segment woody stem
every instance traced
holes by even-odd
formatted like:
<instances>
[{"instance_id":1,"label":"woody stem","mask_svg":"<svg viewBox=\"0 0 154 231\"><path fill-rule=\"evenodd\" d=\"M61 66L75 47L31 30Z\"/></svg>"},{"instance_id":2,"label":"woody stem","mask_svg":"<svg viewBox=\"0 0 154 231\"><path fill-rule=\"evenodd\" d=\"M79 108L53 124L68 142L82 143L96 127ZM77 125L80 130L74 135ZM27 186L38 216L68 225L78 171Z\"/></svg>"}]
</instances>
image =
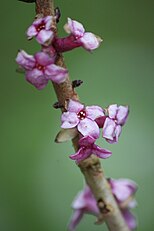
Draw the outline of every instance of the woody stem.
<instances>
[{"instance_id":1,"label":"woody stem","mask_svg":"<svg viewBox=\"0 0 154 231\"><path fill-rule=\"evenodd\" d=\"M79 167L85 178L86 183L88 184L92 191L98 203L98 206L100 210L100 215L98 219L104 219L110 231L130 231L125 222L120 211L116 202L113 196L109 185L102 170L101 165L99 160L96 156L92 155L85 160L80 162ZM53 83L53 85L59 104L65 107L65 103L67 99L80 100L72 85L69 75L68 75L64 83L59 84ZM54 16L54 0L36 0L36 14L45 16L50 15ZM65 67L63 56L59 53L57 56L56 64L62 67ZM77 137L72 140L73 144L75 150L78 150L78 142L79 138ZM55 33L57 34L56 24L55 20ZM104 205L104 210L102 207L102 201Z\"/></svg>"}]
</instances>

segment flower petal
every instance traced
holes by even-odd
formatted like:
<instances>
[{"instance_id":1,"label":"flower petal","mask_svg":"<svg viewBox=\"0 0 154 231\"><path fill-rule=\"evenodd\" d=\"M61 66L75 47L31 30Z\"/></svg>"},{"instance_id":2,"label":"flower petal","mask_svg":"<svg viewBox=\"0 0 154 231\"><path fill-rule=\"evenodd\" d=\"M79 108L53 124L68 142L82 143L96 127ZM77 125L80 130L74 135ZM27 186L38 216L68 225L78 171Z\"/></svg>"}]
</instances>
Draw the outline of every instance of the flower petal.
<instances>
[{"instance_id":1,"label":"flower petal","mask_svg":"<svg viewBox=\"0 0 154 231\"><path fill-rule=\"evenodd\" d=\"M91 119L91 120L95 120L97 118L101 116L104 116L104 113L102 108L98 106L88 106L87 105L86 110L87 117Z\"/></svg>"},{"instance_id":2,"label":"flower petal","mask_svg":"<svg viewBox=\"0 0 154 231\"><path fill-rule=\"evenodd\" d=\"M28 55L24 50L20 50L22 51L18 52L16 59L16 61L23 69L28 70L32 70L35 65L35 59L32 55Z\"/></svg>"},{"instance_id":3,"label":"flower petal","mask_svg":"<svg viewBox=\"0 0 154 231\"><path fill-rule=\"evenodd\" d=\"M108 109L108 116L112 119L116 119L116 115L117 115L118 108L117 104L113 104L109 106Z\"/></svg>"},{"instance_id":4,"label":"flower petal","mask_svg":"<svg viewBox=\"0 0 154 231\"><path fill-rule=\"evenodd\" d=\"M120 202L124 202L126 200L136 192L137 188L137 184L133 181L129 179L120 179L114 180L116 179L110 179L109 182L111 186L113 194L115 195L116 199Z\"/></svg>"},{"instance_id":5,"label":"flower petal","mask_svg":"<svg viewBox=\"0 0 154 231\"><path fill-rule=\"evenodd\" d=\"M45 18L44 16L45 28L46 30L50 30L53 22L53 17L51 16L46 16Z\"/></svg>"},{"instance_id":6,"label":"flower petal","mask_svg":"<svg viewBox=\"0 0 154 231\"><path fill-rule=\"evenodd\" d=\"M26 80L36 87L39 91L40 90L42 89L47 85L48 81L44 76L42 72L39 70L35 68L36 69L34 69L31 71L27 71L26 74Z\"/></svg>"},{"instance_id":7,"label":"flower petal","mask_svg":"<svg viewBox=\"0 0 154 231\"><path fill-rule=\"evenodd\" d=\"M124 125L125 124L129 113L129 109L128 106L120 106L118 107L117 118L116 116L117 120L117 124L122 125Z\"/></svg>"},{"instance_id":8,"label":"flower petal","mask_svg":"<svg viewBox=\"0 0 154 231\"><path fill-rule=\"evenodd\" d=\"M49 56L47 53L43 52L37 52L34 56L36 60L37 63L43 66L46 66L51 64L54 63L55 59L54 61L54 57Z\"/></svg>"},{"instance_id":9,"label":"flower petal","mask_svg":"<svg viewBox=\"0 0 154 231\"><path fill-rule=\"evenodd\" d=\"M27 30L26 35L27 33L28 39L30 39L38 34L38 33L35 26L32 24Z\"/></svg>"},{"instance_id":10,"label":"flower petal","mask_svg":"<svg viewBox=\"0 0 154 231\"><path fill-rule=\"evenodd\" d=\"M83 35L85 31L85 30L82 24L76 21L71 19L72 18L68 18L68 22L67 23L64 27L65 31L68 33L70 33L74 35L76 39L83 36Z\"/></svg>"},{"instance_id":11,"label":"flower petal","mask_svg":"<svg viewBox=\"0 0 154 231\"><path fill-rule=\"evenodd\" d=\"M89 51L93 50L99 47L100 43L102 40L98 37L96 37L93 33L87 32L85 34L84 32L83 38L82 36L79 40L82 44L85 49Z\"/></svg>"},{"instance_id":12,"label":"flower petal","mask_svg":"<svg viewBox=\"0 0 154 231\"><path fill-rule=\"evenodd\" d=\"M79 145L82 146L87 146L93 144L95 144L93 143L97 140L90 136L85 136L83 137L79 140Z\"/></svg>"},{"instance_id":13,"label":"flower petal","mask_svg":"<svg viewBox=\"0 0 154 231\"><path fill-rule=\"evenodd\" d=\"M32 24L37 27L41 24L44 23L44 18L39 18L35 20L35 22L34 20Z\"/></svg>"},{"instance_id":14,"label":"flower petal","mask_svg":"<svg viewBox=\"0 0 154 231\"><path fill-rule=\"evenodd\" d=\"M65 81L66 78L68 74L68 70L62 67L58 66L54 64L50 64L52 65L48 65L45 70L45 74L47 79L49 79L54 82L59 84Z\"/></svg>"},{"instance_id":15,"label":"flower petal","mask_svg":"<svg viewBox=\"0 0 154 231\"><path fill-rule=\"evenodd\" d=\"M39 43L43 45L46 45L47 42L47 45L51 42L54 37L54 35L53 31L50 30L46 31L48 30L43 30L43 29L37 34L36 39L38 42Z\"/></svg>"},{"instance_id":16,"label":"flower petal","mask_svg":"<svg viewBox=\"0 0 154 231\"><path fill-rule=\"evenodd\" d=\"M80 133L84 136L91 136L96 139L99 137L99 128L95 121L90 120L92 119L86 118L82 120L81 119L78 125L78 129Z\"/></svg>"},{"instance_id":17,"label":"flower petal","mask_svg":"<svg viewBox=\"0 0 154 231\"><path fill-rule=\"evenodd\" d=\"M73 112L77 113L81 111L83 108L84 110L84 105L77 101L73 100L70 99L69 101L67 110L71 112Z\"/></svg>"},{"instance_id":18,"label":"flower petal","mask_svg":"<svg viewBox=\"0 0 154 231\"><path fill-rule=\"evenodd\" d=\"M75 154L69 156L72 160L76 160L77 164L78 163L83 160L90 156L92 153L90 148L81 147Z\"/></svg>"},{"instance_id":19,"label":"flower petal","mask_svg":"<svg viewBox=\"0 0 154 231\"><path fill-rule=\"evenodd\" d=\"M61 118L62 123L61 127L66 129L68 128L72 128L76 126L77 126L77 125L79 122L79 120L76 114L77 113L71 112L67 111L69 112L63 112Z\"/></svg>"},{"instance_id":20,"label":"flower petal","mask_svg":"<svg viewBox=\"0 0 154 231\"><path fill-rule=\"evenodd\" d=\"M105 159L111 156L112 154L112 152L106 149L104 149L94 144L92 149L92 153L99 157L100 158Z\"/></svg>"},{"instance_id":21,"label":"flower petal","mask_svg":"<svg viewBox=\"0 0 154 231\"><path fill-rule=\"evenodd\" d=\"M68 228L69 231L75 231L77 225L78 225L84 214L83 210L81 208L80 210L76 210L74 211L69 223Z\"/></svg>"},{"instance_id":22,"label":"flower petal","mask_svg":"<svg viewBox=\"0 0 154 231\"><path fill-rule=\"evenodd\" d=\"M123 210L122 209L122 214L124 218L126 223L128 226L130 230L134 230L137 226L137 222L135 216L127 209Z\"/></svg>"},{"instance_id":23,"label":"flower petal","mask_svg":"<svg viewBox=\"0 0 154 231\"><path fill-rule=\"evenodd\" d=\"M114 133L116 126L115 122L111 119L110 118L106 118L103 128L103 137L112 141L113 140L114 140L115 133L114 135Z\"/></svg>"}]
</instances>

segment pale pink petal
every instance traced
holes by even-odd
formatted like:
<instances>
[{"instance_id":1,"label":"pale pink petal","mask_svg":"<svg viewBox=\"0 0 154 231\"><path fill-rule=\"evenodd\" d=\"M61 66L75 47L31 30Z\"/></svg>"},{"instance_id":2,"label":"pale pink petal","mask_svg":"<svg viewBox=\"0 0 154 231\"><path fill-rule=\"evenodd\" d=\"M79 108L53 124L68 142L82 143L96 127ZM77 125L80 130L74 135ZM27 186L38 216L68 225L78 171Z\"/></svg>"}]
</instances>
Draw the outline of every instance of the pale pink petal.
<instances>
[{"instance_id":1,"label":"pale pink petal","mask_svg":"<svg viewBox=\"0 0 154 231\"><path fill-rule=\"evenodd\" d=\"M45 73L47 79L49 79L54 82L59 84L65 81L66 77L67 77L68 73L67 69L64 68L56 65L55 64L51 64L51 65L46 66Z\"/></svg>"},{"instance_id":2,"label":"pale pink petal","mask_svg":"<svg viewBox=\"0 0 154 231\"><path fill-rule=\"evenodd\" d=\"M38 32L37 33L36 27L32 24L28 29L26 35L27 33L28 39L30 39L35 36L36 36Z\"/></svg>"},{"instance_id":3,"label":"pale pink petal","mask_svg":"<svg viewBox=\"0 0 154 231\"><path fill-rule=\"evenodd\" d=\"M54 57L50 57L47 53L43 52L37 52L34 56L36 60L37 63L43 66L46 66L53 63L54 61Z\"/></svg>"},{"instance_id":4,"label":"pale pink petal","mask_svg":"<svg viewBox=\"0 0 154 231\"><path fill-rule=\"evenodd\" d=\"M101 41L102 41L101 39L96 37L93 33L87 32L85 33L84 33L83 37L82 37L79 39L85 49L90 51L95 49L99 47Z\"/></svg>"},{"instance_id":5,"label":"pale pink petal","mask_svg":"<svg viewBox=\"0 0 154 231\"><path fill-rule=\"evenodd\" d=\"M122 129L120 125L117 125L114 132L115 132L115 142L118 142L118 139L121 133Z\"/></svg>"},{"instance_id":6,"label":"pale pink petal","mask_svg":"<svg viewBox=\"0 0 154 231\"><path fill-rule=\"evenodd\" d=\"M108 139L107 141L112 144L117 143L120 135L122 131L122 129L121 125L116 125L115 128L113 135L113 139L111 140Z\"/></svg>"},{"instance_id":7,"label":"pale pink petal","mask_svg":"<svg viewBox=\"0 0 154 231\"><path fill-rule=\"evenodd\" d=\"M116 115L117 115L118 108L117 104L112 104L114 105L110 105L108 108L108 114L111 119L116 119Z\"/></svg>"},{"instance_id":8,"label":"pale pink petal","mask_svg":"<svg viewBox=\"0 0 154 231\"><path fill-rule=\"evenodd\" d=\"M76 210L79 209L83 209L85 207L86 203L85 196L85 192L87 195L88 192L86 191L90 188L88 187L89 186L85 187L85 189L79 192L75 198L72 203L72 208Z\"/></svg>"},{"instance_id":9,"label":"pale pink petal","mask_svg":"<svg viewBox=\"0 0 154 231\"><path fill-rule=\"evenodd\" d=\"M36 19L33 23L33 25L37 27L41 24L44 23L44 18L38 18L40 19Z\"/></svg>"},{"instance_id":10,"label":"pale pink petal","mask_svg":"<svg viewBox=\"0 0 154 231\"><path fill-rule=\"evenodd\" d=\"M44 19L45 24L45 28L46 30L50 30L53 22L53 17L51 16L46 16Z\"/></svg>"},{"instance_id":11,"label":"pale pink petal","mask_svg":"<svg viewBox=\"0 0 154 231\"><path fill-rule=\"evenodd\" d=\"M92 153L96 155L100 158L105 159L111 156L112 154L112 152L108 150L102 148L94 144L92 149Z\"/></svg>"},{"instance_id":12,"label":"pale pink petal","mask_svg":"<svg viewBox=\"0 0 154 231\"><path fill-rule=\"evenodd\" d=\"M85 136L83 137L79 140L79 145L82 146L87 146L93 144L95 144L93 143L97 140L90 136Z\"/></svg>"},{"instance_id":13,"label":"pale pink petal","mask_svg":"<svg viewBox=\"0 0 154 231\"><path fill-rule=\"evenodd\" d=\"M18 52L16 59L16 61L23 69L28 70L32 70L34 68L35 64L35 59L32 55L28 55L24 50L22 50Z\"/></svg>"},{"instance_id":14,"label":"pale pink petal","mask_svg":"<svg viewBox=\"0 0 154 231\"><path fill-rule=\"evenodd\" d=\"M137 205L137 201L134 199L132 199L127 205L127 207L131 209L136 207Z\"/></svg>"},{"instance_id":15,"label":"pale pink petal","mask_svg":"<svg viewBox=\"0 0 154 231\"><path fill-rule=\"evenodd\" d=\"M127 208L126 210L122 210L122 214L124 218L126 223L128 226L130 230L132 230L136 229L137 225L137 222L135 217Z\"/></svg>"},{"instance_id":16,"label":"pale pink petal","mask_svg":"<svg viewBox=\"0 0 154 231\"><path fill-rule=\"evenodd\" d=\"M85 213L89 213L94 215L98 215L99 213L99 209L98 209L96 200L93 195L89 187L89 186L86 185L84 189L80 192L77 195L74 200L72 204L72 208L75 210L80 210L81 208L84 212Z\"/></svg>"},{"instance_id":17,"label":"pale pink petal","mask_svg":"<svg viewBox=\"0 0 154 231\"><path fill-rule=\"evenodd\" d=\"M53 31L49 30L48 31L43 29L37 34L36 39L38 42L39 43L45 45L46 42L48 46L48 42L49 44L54 37L54 35Z\"/></svg>"},{"instance_id":18,"label":"pale pink petal","mask_svg":"<svg viewBox=\"0 0 154 231\"><path fill-rule=\"evenodd\" d=\"M87 117L91 119L91 120L95 120L97 118L101 116L104 116L104 113L102 108L98 106L87 106L86 109L86 113Z\"/></svg>"},{"instance_id":19,"label":"pale pink petal","mask_svg":"<svg viewBox=\"0 0 154 231\"><path fill-rule=\"evenodd\" d=\"M76 113L71 112L67 111L69 112L63 112L61 118L62 123L61 127L66 129L68 128L72 128L76 126L77 126L77 125L79 122L79 120L76 114Z\"/></svg>"},{"instance_id":20,"label":"pale pink petal","mask_svg":"<svg viewBox=\"0 0 154 231\"><path fill-rule=\"evenodd\" d=\"M80 210L76 210L74 211L69 223L68 228L69 231L75 231L76 227L80 222L80 221L82 218L84 214L83 210L81 208Z\"/></svg>"},{"instance_id":21,"label":"pale pink petal","mask_svg":"<svg viewBox=\"0 0 154 231\"><path fill-rule=\"evenodd\" d=\"M68 105L68 109L67 107L68 111L72 112L76 112L77 113L84 109L84 105L77 101L71 100L70 98Z\"/></svg>"},{"instance_id":22,"label":"pale pink petal","mask_svg":"<svg viewBox=\"0 0 154 231\"><path fill-rule=\"evenodd\" d=\"M80 133L84 136L91 136L96 139L99 137L99 128L95 121L91 121L93 120L86 118L82 120L81 119L78 125L78 129Z\"/></svg>"},{"instance_id":23,"label":"pale pink petal","mask_svg":"<svg viewBox=\"0 0 154 231\"><path fill-rule=\"evenodd\" d=\"M71 19L72 18L68 18L68 22L65 26L64 28L67 33L71 33L77 38L78 38L82 37L85 31L85 30L82 24L76 21Z\"/></svg>"},{"instance_id":24,"label":"pale pink petal","mask_svg":"<svg viewBox=\"0 0 154 231\"><path fill-rule=\"evenodd\" d=\"M36 87L36 88L40 90L42 89L47 85L48 81L44 76L42 72L39 70L35 68L36 69L34 69L31 71L27 71L26 74L26 80Z\"/></svg>"},{"instance_id":25,"label":"pale pink petal","mask_svg":"<svg viewBox=\"0 0 154 231\"><path fill-rule=\"evenodd\" d=\"M106 118L103 128L103 137L110 140L113 140L115 135L114 133L116 125L114 121L112 119L108 118Z\"/></svg>"},{"instance_id":26,"label":"pale pink petal","mask_svg":"<svg viewBox=\"0 0 154 231\"><path fill-rule=\"evenodd\" d=\"M128 106L119 106L118 109L117 115L116 120L117 118L117 124L122 125L124 125L126 122L128 116L129 110Z\"/></svg>"},{"instance_id":27,"label":"pale pink petal","mask_svg":"<svg viewBox=\"0 0 154 231\"><path fill-rule=\"evenodd\" d=\"M135 182L129 179L120 179L114 180L116 179L111 179L109 180L112 190L112 191L116 198L119 202L124 202L126 200L136 192L137 188L137 186Z\"/></svg>"}]
</instances>

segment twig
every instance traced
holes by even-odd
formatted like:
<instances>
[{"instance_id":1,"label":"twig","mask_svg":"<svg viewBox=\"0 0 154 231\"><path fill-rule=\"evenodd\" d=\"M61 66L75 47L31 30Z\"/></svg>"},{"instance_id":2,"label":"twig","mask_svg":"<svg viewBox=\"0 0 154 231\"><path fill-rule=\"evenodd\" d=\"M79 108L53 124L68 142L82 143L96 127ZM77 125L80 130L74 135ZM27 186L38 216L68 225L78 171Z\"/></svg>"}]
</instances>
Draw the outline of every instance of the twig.
<instances>
[{"instance_id":1,"label":"twig","mask_svg":"<svg viewBox=\"0 0 154 231\"><path fill-rule=\"evenodd\" d=\"M98 222L104 219L110 231L130 231L125 222L123 218L116 202L113 196L109 185L104 175L99 159L92 155L90 157L83 161L79 164L80 169L83 174L85 178L86 183L88 184L92 191L97 201L100 212L100 217ZM71 99L75 100L79 100L79 98L73 87L69 77L69 75L64 83L60 84L53 83L54 88L58 99L59 105L62 105L62 112L65 107L66 100ZM36 0L36 14L45 16L50 15L54 16L54 0ZM66 67L64 61L62 54L58 54L58 58L57 59L56 64L62 67ZM73 144L75 150L78 150L78 136L72 140ZM56 21L55 23L55 29L56 27Z\"/></svg>"}]
</instances>

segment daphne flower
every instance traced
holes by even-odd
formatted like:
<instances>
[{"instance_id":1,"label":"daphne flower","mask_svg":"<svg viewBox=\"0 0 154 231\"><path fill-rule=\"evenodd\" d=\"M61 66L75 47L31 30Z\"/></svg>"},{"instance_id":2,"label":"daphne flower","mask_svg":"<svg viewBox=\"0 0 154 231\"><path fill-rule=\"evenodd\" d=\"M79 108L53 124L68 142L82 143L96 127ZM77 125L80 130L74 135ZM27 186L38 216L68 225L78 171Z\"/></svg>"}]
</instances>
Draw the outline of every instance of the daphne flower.
<instances>
[{"instance_id":1,"label":"daphne flower","mask_svg":"<svg viewBox=\"0 0 154 231\"><path fill-rule=\"evenodd\" d=\"M137 189L137 187L136 183L128 179L121 179L117 180L113 179L110 179L109 182L113 194L117 202L122 214L124 219L130 230L134 230L136 228L137 224L136 220L132 213L131 214L130 209L135 207L136 206L136 202L133 198L134 195ZM72 207L74 211L72 216L68 227L70 231L74 231L85 213L91 214L97 217L98 217L99 213L99 212L96 201L89 187L87 186L86 186L83 191L82 191L77 195L72 204Z\"/></svg>"},{"instance_id":2,"label":"daphne flower","mask_svg":"<svg viewBox=\"0 0 154 231\"><path fill-rule=\"evenodd\" d=\"M89 187L87 186L86 186L83 191L79 192L78 194L74 200L72 204L72 209L73 207L74 212L72 216L68 227L70 231L74 231L76 227L80 221L83 217L85 213L91 214L97 216L99 215L99 209L98 209L96 201Z\"/></svg>"},{"instance_id":3,"label":"daphne flower","mask_svg":"<svg viewBox=\"0 0 154 231\"><path fill-rule=\"evenodd\" d=\"M36 87L39 90L44 88L47 84L49 80L50 80L59 84L65 81L68 72L67 71L67 70L61 67L54 64L55 58L56 57L50 57L47 53L41 52L36 53L34 56L30 55L28 55L25 51L21 50L18 54L16 60L16 61L23 70L24 68L25 72L26 80Z\"/></svg>"},{"instance_id":4,"label":"daphne flower","mask_svg":"<svg viewBox=\"0 0 154 231\"><path fill-rule=\"evenodd\" d=\"M62 123L61 127L66 129L71 128L77 127L78 131L84 136L91 136L96 139L99 137L99 128L96 122L95 121L96 118L104 115L104 113L102 109L98 106L90 106L84 107L84 105L76 101L72 100L70 100L68 104L67 112L64 112L62 115L61 119Z\"/></svg>"},{"instance_id":5,"label":"daphne flower","mask_svg":"<svg viewBox=\"0 0 154 231\"><path fill-rule=\"evenodd\" d=\"M137 189L137 184L133 181L129 179L110 179L108 180L111 187L112 192L116 199L118 204L126 223L130 229L130 230L134 230L136 228L137 224L136 218L134 216L131 212L130 209L136 207L137 203L135 199L134 198L134 194L136 193Z\"/></svg>"},{"instance_id":6,"label":"daphne flower","mask_svg":"<svg viewBox=\"0 0 154 231\"><path fill-rule=\"evenodd\" d=\"M90 136L85 136L87 137L83 137L79 140L79 144L80 148L79 149L74 155L70 155L70 158L77 161L77 163L78 163L83 160L87 158L92 154L93 154L99 157L100 158L105 159L111 156L112 153L109 151L100 147L95 144L93 143L95 143L95 139L94 138Z\"/></svg>"},{"instance_id":7,"label":"daphne flower","mask_svg":"<svg viewBox=\"0 0 154 231\"><path fill-rule=\"evenodd\" d=\"M40 44L45 45L50 43L54 37L54 32L52 31L53 17L51 16L47 16L43 18L40 18L34 21L30 27L28 28L27 33L28 39L33 39L31 38L36 37L36 39Z\"/></svg>"},{"instance_id":8,"label":"daphne flower","mask_svg":"<svg viewBox=\"0 0 154 231\"><path fill-rule=\"evenodd\" d=\"M110 179L108 180L111 186L112 191L115 196L117 201L118 201L119 204L124 202L125 201L130 197L135 194L135 193L137 189L137 184L133 181L129 179L125 179L121 178L122 179Z\"/></svg>"},{"instance_id":9,"label":"daphne flower","mask_svg":"<svg viewBox=\"0 0 154 231\"><path fill-rule=\"evenodd\" d=\"M99 47L100 43L102 40L97 36L90 32L85 32L85 30L82 24L76 21L71 19L72 18L68 18L68 22L67 23L64 27L65 31L68 33L73 35L75 39L75 42L81 44L85 49L90 51L95 49Z\"/></svg>"},{"instance_id":10,"label":"daphne flower","mask_svg":"<svg viewBox=\"0 0 154 231\"><path fill-rule=\"evenodd\" d=\"M108 116L106 118L103 128L103 136L108 142L113 143L118 142L118 139L121 133L122 129L122 127L126 122L128 116L129 110L128 106L117 106L117 104L112 104L114 105L110 105L107 110L108 114Z\"/></svg>"}]
</instances>

